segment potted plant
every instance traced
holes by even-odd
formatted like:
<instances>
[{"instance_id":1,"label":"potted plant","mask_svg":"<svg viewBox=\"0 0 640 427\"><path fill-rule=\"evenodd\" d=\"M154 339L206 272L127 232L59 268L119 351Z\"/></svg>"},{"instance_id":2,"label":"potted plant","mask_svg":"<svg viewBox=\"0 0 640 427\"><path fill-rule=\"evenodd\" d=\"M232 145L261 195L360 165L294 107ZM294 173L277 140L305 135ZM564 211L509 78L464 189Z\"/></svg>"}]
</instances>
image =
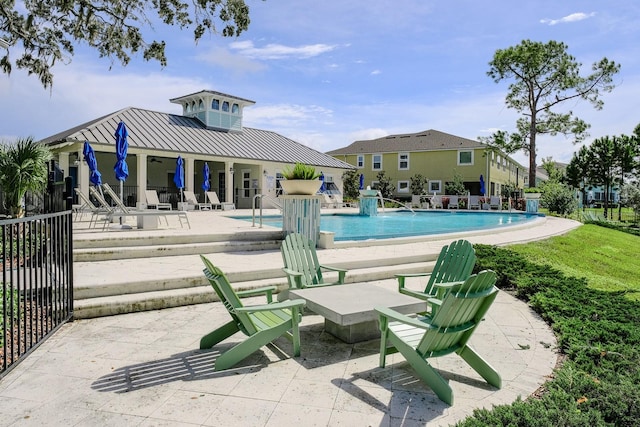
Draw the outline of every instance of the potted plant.
<instances>
[{"instance_id":1,"label":"potted plant","mask_svg":"<svg viewBox=\"0 0 640 427\"><path fill-rule=\"evenodd\" d=\"M286 179L279 182L286 193L290 195L312 195L316 194L323 182L318 179L320 175L313 166L298 162L292 167L285 167L282 172L282 176Z\"/></svg>"},{"instance_id":2,"label":"potted plant","mask_svg":"<svg viewBox=\"0 0 640 427\"><path fill-rule=\"evenodd\" d=\"M524 188L524 198L530 200L535 199L539 199L541 196L541 192L540 188L534 187Z\"/></svg>"}]
</instances>

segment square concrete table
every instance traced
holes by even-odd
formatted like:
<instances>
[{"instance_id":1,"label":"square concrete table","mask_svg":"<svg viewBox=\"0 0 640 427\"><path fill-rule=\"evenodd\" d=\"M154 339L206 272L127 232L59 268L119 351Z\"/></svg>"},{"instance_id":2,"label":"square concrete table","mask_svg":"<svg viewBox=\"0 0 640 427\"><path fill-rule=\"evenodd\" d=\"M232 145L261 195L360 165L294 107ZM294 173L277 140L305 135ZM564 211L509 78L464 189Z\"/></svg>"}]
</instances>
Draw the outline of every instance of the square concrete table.
<instances>
[{"instance_id":1,"label":"square concrete table","mask_svg":"<svg viewBox=\"0 0 640 427\"><path fill-rule=\"evenodd\" d=\"M290 299L305 299L306 307L325 318L325 330L329 333L348 343L352 343L379 338L380 334L378 323L378 315L373 307L380 306L391 308L403 314L410 314L427 311L427 302L422 300L374 285L366 283L357 283L288 291Z\"/></svg>"}]
</instances>

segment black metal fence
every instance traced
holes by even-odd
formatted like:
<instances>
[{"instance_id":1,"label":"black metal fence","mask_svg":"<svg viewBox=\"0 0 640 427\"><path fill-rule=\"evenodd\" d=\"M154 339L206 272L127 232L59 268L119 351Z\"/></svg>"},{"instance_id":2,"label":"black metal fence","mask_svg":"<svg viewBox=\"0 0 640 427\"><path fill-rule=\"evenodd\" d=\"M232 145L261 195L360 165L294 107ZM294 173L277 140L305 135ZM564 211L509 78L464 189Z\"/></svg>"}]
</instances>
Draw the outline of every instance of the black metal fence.
<instances>
[{"instance_id":1,"label":"black metal fence","mask_svg":"<svg viewBox=\"0 0 640 427\"><path fill-rule=\"evenodd\" d=\"M0 288L0 378L34 349L60 326L73 316L72 215L70 210L57 213L0 221L0 235L2 246L2 281Z\"/></svg>"}]
</instances>

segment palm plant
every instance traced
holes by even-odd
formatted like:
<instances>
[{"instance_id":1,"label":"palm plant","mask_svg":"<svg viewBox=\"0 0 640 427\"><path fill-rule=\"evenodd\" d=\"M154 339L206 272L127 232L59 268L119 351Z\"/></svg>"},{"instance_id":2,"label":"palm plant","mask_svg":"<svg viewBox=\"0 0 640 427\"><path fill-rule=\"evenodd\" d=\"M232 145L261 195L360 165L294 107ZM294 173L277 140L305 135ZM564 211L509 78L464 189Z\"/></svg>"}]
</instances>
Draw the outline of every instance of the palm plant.
<instances>
[{"instance_id":1,"label":"palm plant","mask_svg":"<svg viewBox=\"0 0 640 427\"><path fill-rule=\"evenodd\" d=\"M27 191L38 191L44 189L47 183L47 163L51 157L51 153L48 147L34 141L32 137L18 139L17 143L3 143L0 147L0 188L5 194L5 206L10 216L15 217L24 217L24 211L22 207L22 201Z\"/></svg>"}]
</instances>

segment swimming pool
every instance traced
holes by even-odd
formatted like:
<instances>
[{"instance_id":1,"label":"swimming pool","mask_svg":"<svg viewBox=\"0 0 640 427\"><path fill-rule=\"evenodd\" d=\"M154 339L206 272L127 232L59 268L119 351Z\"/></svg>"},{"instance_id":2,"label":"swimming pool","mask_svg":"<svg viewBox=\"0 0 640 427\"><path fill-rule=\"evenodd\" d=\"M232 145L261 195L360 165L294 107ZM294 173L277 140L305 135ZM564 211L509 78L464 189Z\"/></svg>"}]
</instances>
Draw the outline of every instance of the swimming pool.
<instances>
[{"instance_id":1,"label":"swimming pool","mask_svg":"<svg viewBox=\"0 0 640 427\"><path fill-rule=\"evenodd\" d=\"M320 223L320 230L335 233L334 241L344 241L395 238L469 231L497 228L519 224L539 218L540 214L513 213L503 212L439 211L418 211L414 214L409 211L401 210L399 211L379 212L377 216L361 216L357 214L323 214ZM264 216L262 224L282 228L281 216ZM233 217L251 221L252 217Z\"/></svg>"}]
</instances>

